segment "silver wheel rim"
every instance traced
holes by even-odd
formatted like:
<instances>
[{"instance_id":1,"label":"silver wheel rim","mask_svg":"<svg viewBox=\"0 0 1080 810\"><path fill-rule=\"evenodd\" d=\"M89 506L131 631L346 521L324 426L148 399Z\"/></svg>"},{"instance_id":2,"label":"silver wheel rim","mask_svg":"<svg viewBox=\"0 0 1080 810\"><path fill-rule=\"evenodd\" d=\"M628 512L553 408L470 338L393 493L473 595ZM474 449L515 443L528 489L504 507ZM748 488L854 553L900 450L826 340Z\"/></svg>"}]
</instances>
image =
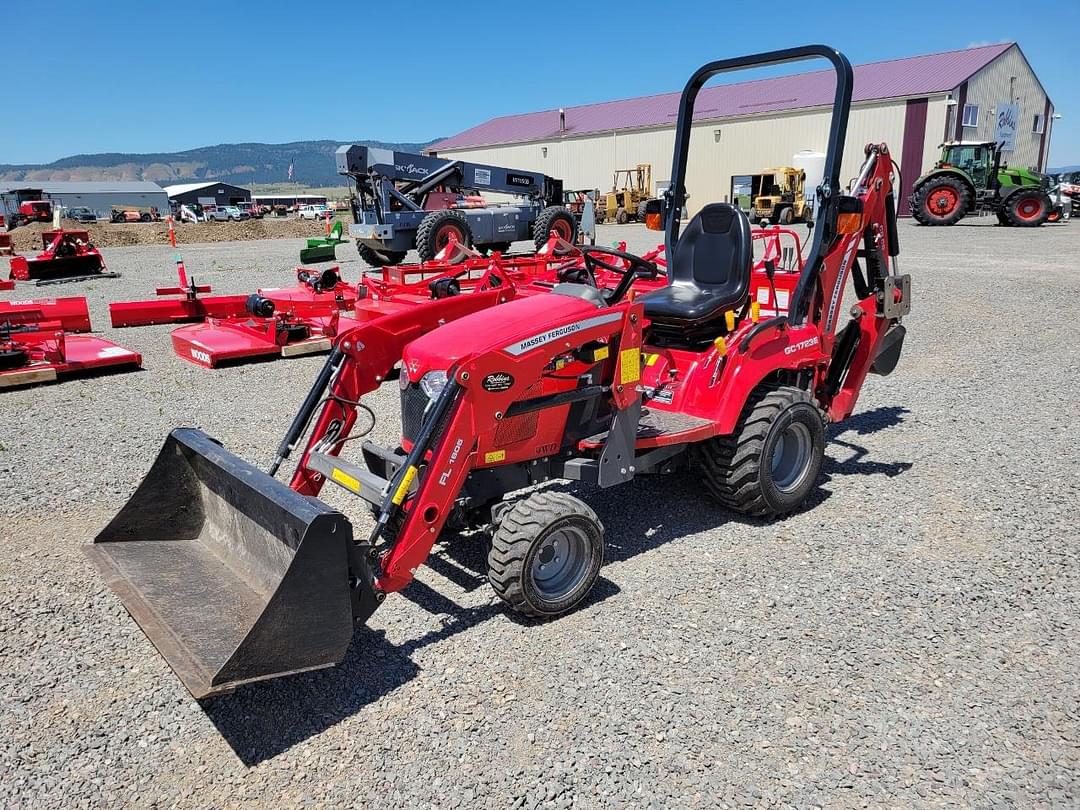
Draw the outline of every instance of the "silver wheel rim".
<instances>
[{"instance_id":1,"label":"silver wheel rim","mask_svg":"<svg viewBox=\"0 0 1080 810\"><path fill-rule=\"evenodd\" d=\"M813 441L808 427L800 422L792 422L787 426L774 445L771 458L771 475L774 484L779 491L786 493L796 489L803 481L807 473L812 453Z\"/></svg>"},{"instance_id":2,"label":"silver wheel rim","mask_svg":"<svg viewBox=\"0 0 1080 810\"><path fill-rule=\"evenodd\" d=\"M581 528L574 526L563 526L544 537L533 559L530 571L535 590L542 599L553 602L562 600L572 593L584 578L589 566L589 544L587 535Z\"/></svg>"}]
</instances>

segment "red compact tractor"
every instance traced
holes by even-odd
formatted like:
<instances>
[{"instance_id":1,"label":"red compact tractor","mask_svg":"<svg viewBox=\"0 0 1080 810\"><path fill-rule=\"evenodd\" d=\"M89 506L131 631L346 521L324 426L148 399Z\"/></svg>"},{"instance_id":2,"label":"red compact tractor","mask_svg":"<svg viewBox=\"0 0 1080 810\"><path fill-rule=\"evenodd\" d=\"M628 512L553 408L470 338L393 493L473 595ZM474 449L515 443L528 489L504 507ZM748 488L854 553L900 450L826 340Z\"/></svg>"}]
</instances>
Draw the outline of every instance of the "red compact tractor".
<instances>
[{"instance_id":1,"label":"red compact tractor","mask_svg":"<svg viewBox=\"0 0 1080 810\"><path fill-rule=\"evenodd\" d=\"M344 658L356 622L364 622L390 595L407 587L437 540L467 526L490 530L489 582L508 606L529 616L554 616L582 603L596 579L604 557L604 529L588 504L558 489L534 487L549 480L583 481L603 489L630 484L634 477L691 468L717 502L739 514L778 517L798 509L817 485L825 448L825 425L849 417L868 373L890 374L901 355L910 297L909 277L898 275L894 163L884 144L869 144L857 179L846 194L839 179L853 81L850 63L835 50L811 46L706 64L689 80L680 102L670 189L664 199L649 201L646 220L665 224L668 284L645 294L630 295L635 279L656 274L656 264L623 251L583 247L584 266L564 269L547 294L525 296L457 318L426 334L407 333L391 314L342 333L284 439L269 474L249 465L197 429L175 429L135 495L87 549L104 577L194 696L202 698L249 682L336 664ZM706 81L720 73L812 58L827 59L836 72L836 87L816 226L807 259L780 269L774 256L753 264L751 227L744 214L727 203L706 203L682 226L687 159L695 101ZM392 377L399 367L401 438L398 447L354 442L362 396ZM327 481L357 496L375 516L374 529L357 539L348 518L316 498ZM272 476L308 435L289 486ZM841 303L850 276L856 300L846 308ZM610 273L622 278L613 288L596 281Z\"/></svg>"}]
</instances>

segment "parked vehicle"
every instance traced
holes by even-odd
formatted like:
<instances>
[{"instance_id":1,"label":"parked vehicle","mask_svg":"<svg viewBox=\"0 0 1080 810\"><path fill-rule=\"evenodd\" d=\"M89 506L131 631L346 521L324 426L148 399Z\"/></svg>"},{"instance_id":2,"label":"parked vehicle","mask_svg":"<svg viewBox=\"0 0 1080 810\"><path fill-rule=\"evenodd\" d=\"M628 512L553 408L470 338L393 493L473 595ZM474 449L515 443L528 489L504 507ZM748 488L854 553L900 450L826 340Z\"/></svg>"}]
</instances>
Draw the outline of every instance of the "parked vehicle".
<instances>
[{"instance_id":1,"label":"parked vehicle","mask_svg":"<svg viewBox=\"0 0 1080 810\"><path fill-rule=\"evenodd\" d=\"M1037 228L1046 221L1052 210L1052 203L1047 191L1049 184L1044 176L1031 170L1011 168L1002 162L1003 154L995 142L951 141L943 144L940 158L931 171L916 180L910 199L911 214L922 225L952 225L970 213L986 212L995 214L1000 225Z\"/></svg>"},{"instance_id":2,"label":"parked vehicle","mask_svg":"<svg viewBox=\"0 0 1080 810\"><path fill-rule=\"evenodd\" d=\"M780 167L766 170L760 174L752 176L752 205L749 217L751 224L767 221L773 224L789 225L794 222L805 222L811 219L811 209L805 194L806 171L793 167Z\"/></svg>"},{"instance_id":3,"label":"parked vehicle","mask_svg":"<svg viewBox=\"0 0 1080 810\"><path fill-rule=\"evenodd\" d=\"M82 223L97 223L97 217L94 211L86 207L76 207L65 210L64 217L71 220Z\"/></svg>"},{"instance_id":4,"label":"parked vehicle","mask_svg":"<svg viewBox=\"0 0 1080 810\"><path fill-rule=\"evenodd\" d=\"M146 223L160 221L161 219L160 213L156 207L121 207L113 206L110 220L114 223L128 223L141 222Z\"/></svg>"},{"instance_id":5,"label":"parked vehicle","mask_svg":"<svg viewBox=\"0 0 1080 810\"><path fill-rule=\"evenodd\" d=\"M262 207L250 202L239 202L236 206L240 211L247 214L249 218L262 218L264 214Z\"/></svg>"},{"instance_id":6,"label":"parked vehicle","mask_svg":"<svg viewBox=\"0 0 1080 810\"><path fill-rule=\"evenodd\" d=\"M235 221L237 222L249 219L250 215L236 206L204 206L204 213L206 216L206 221Z\"/></svg>"},{"instance_id":7,"label":"parked vehicle","mask_svg":"<svg viewBox=\"0 0 1080 810\"><path fill-rule=\"evenodd\" d=\"M51 222L53 215L53 210L51 202L46 200L32 200L19 203L18 209L10 216L8 226L9 231L20 225L24 225L34 222Z\"/></svg>"},{"instance_id":8,"label":"parked vehicle","mask_svg":"<svg viewBox=\"0 0 1080 810\"><path fill-rule=\"evenodd\" d=\"M329 207L324 204L312 205L311 204L300 206L298 214L300 219L308 219L318 221L325 220L328 214L332 217L333 213Z\"/></svg>"}]
</instances>

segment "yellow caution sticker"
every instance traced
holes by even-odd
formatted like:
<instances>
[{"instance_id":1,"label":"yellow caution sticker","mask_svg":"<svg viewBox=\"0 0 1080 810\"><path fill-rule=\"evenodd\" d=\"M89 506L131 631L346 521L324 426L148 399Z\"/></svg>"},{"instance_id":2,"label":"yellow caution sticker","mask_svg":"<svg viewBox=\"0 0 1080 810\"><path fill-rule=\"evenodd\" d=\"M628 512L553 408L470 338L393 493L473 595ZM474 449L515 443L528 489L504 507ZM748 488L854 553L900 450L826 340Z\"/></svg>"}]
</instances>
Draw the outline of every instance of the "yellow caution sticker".
<instances>
[{"instance_id":1,"label":"yellow caution sticker","mask_svg":"<svg viewBox=\"0 0 1080 810\"><path fill-rule=\"evenodd\" d=\"M644 355L645 359L645 365L649 367L654 366L659 359L659 354L652 353Z\"/></svg>"},{"instance_id":2,"label":"yellow caution sticker","mask_svg":"<svg viewBox=\"0 0 1080 810\"><path fill-rule=\"evenodd\" d=\"M621 384L628 384L636 382L640 379L641 352L639 348L633 348L620 351L620 360L621 374L620 378Z\"/></svg>"},{"instance_id":3,"label":"yellow caution sticker","mask_svg":"<svg viewBox=\"0 0 1080 810\"><path fill-rule=\"evenodd\" d=\"M419 470L414 466L410 466L406 471L398 487L393 496L392 501L395 505L400 505L404 500L417 476Z\"/></svg>"},{"instance_id":4,"label":"yellow caution sticker","mask_svg":"<svg viewBox=\"0 0 1080 810\"><path fill-rule=\"evenodd\" d=\"M354 477L337 468L333 468L331 476L332 480L356 493L360 492L360 482Z\"/></svg>"},{"instance_id":5,"label":"yellow caution sticker","mask_svg":"<svg viewBox=\"0 0 1080 810\"><path fill-rule=\"evenodd\" d=\"M484 458L484 464L490 464L504 461L506 457L506 450L498 450L485 453Z\"/></svg>"},{"instance_id":6,"label":"yellow caution sticker","mask_svg":"<svg viewBox=\"0 0 1080 810\"><path fill-rule=\"evenodd\" d=\"M594 363L608 358L610 353L609 347L605 345L595 348L593 352L593 361Z\"/></svg>"}]
</instances>

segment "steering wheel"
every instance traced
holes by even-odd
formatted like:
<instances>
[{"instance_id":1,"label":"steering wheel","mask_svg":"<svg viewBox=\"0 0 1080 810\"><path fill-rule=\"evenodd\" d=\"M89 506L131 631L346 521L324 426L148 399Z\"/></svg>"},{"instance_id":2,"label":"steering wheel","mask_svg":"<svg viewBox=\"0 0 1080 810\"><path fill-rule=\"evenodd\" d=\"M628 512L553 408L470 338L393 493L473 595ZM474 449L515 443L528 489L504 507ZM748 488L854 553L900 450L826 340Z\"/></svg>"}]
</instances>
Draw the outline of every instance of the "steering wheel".
<instances>
[{"instance_id":1,"label":"steering wheel","mask_svg":"<svg viewBox=\"0 0 1080 810\"><path fill-rule=\"evenodd\" d=\"M583 256L585 268L596 287L596 269L600 268L617 274L622 277L615 289L605 293L605 298L609 304L619 301L626 293L637 278L655 280L659 274L658 266L653 262L647 261L638 256L612 248L590 246L580 248ZM623 260L628 266L621 267L600 256L609 256Z\"/></svg>"}]
</instances>

